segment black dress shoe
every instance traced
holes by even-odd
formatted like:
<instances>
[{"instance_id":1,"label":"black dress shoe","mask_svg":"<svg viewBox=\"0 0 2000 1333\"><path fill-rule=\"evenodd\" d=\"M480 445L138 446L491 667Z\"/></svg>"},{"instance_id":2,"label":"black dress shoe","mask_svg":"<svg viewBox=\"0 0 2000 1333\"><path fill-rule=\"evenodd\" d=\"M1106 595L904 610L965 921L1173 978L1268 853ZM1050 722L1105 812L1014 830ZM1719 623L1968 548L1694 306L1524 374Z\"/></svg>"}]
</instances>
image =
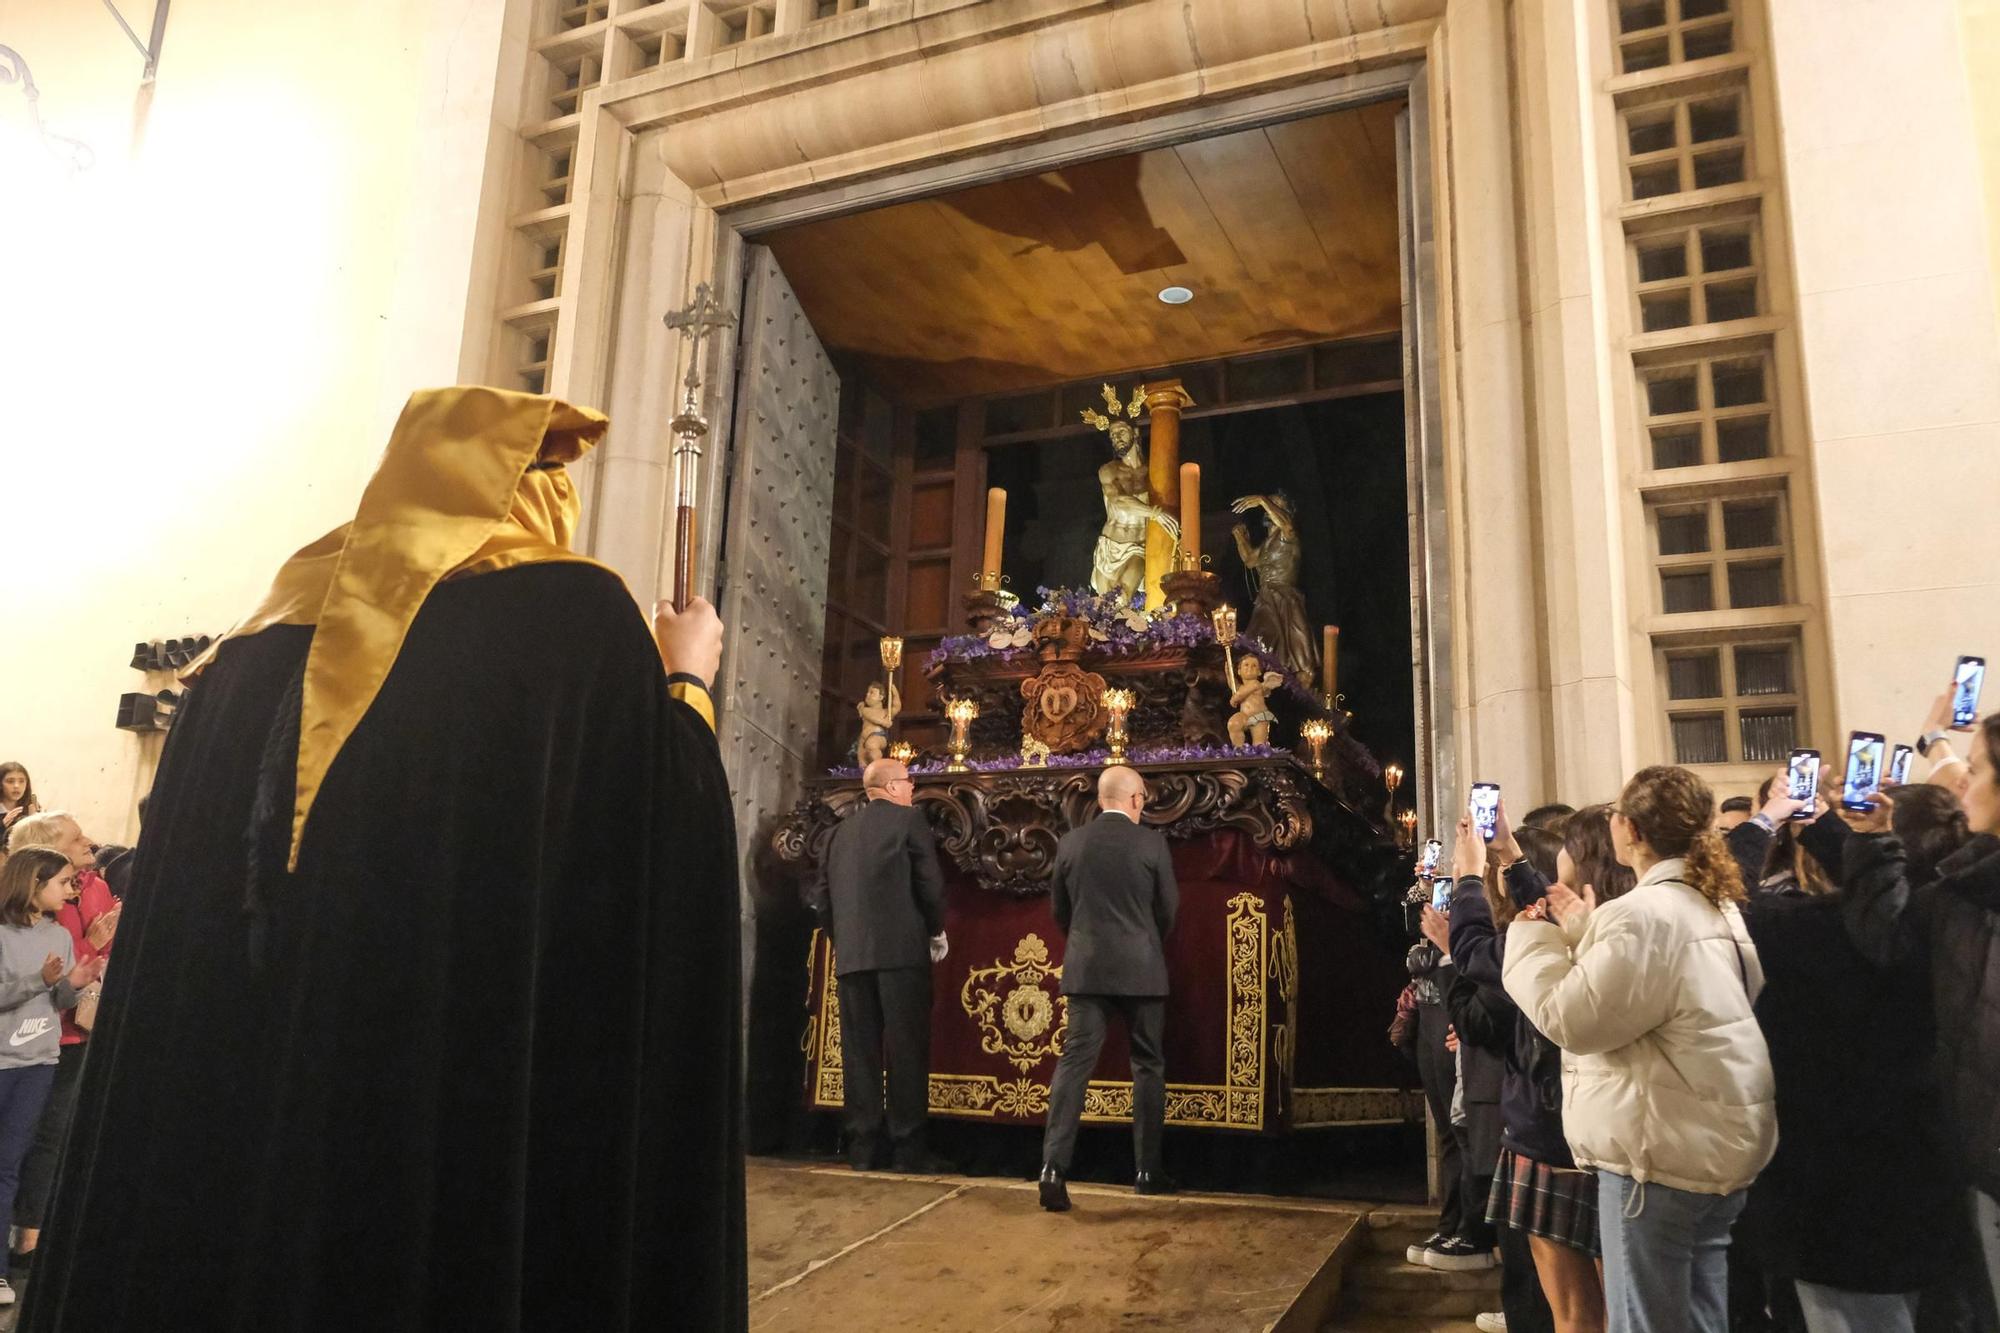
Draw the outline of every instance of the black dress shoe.
<instances>
[{"instance_id":1,"label":"black dress shoe","mask_svg":"<svg viewBox=\"0 0 2000 1333\"><path fill-rule=\"evenodd\" d=\"M1052 1166L1044 1166L1039 1181L1040 1206L1045 1210L1053 1212L1069 1211L1071 1205L1063 1175Z\"/></svg>"},{"instance_id":2,"label":"black dress shoe","mask_svg":"<svg viewBox=\"0 0 2000 1333\"><path fill-rule=\"evenodd\" d=\"M847 1156L851 1169L858 1171L882 1170L883 1144L880 1138L869 1136L851 1139L847 1146Z\"/></svg>"},{"instance_id":3,"label":"black dress shoe","mask_svg":"<svg viewBox=\"0 0 2000 1333\"><path fill-rule=\"evenodd\" d=\"M1142 1195L1169 1195L1177 1192L1177 1183L1163 1171L1153 1172L1138 1172L1135 1181L1135 1193Z\"/></svg>"}]
</instances>

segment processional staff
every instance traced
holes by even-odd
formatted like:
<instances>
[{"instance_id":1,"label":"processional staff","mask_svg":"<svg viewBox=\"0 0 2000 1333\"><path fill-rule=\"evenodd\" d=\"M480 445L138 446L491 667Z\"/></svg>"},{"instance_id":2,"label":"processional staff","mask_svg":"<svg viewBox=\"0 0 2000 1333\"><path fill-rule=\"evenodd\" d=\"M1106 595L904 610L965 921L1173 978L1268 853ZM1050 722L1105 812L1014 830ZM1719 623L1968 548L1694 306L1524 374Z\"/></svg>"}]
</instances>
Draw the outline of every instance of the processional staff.
<instances>
[{"instance_id":1,"label":"processional staff","mask_svg":"<svg viewBox=\"0 0 2000 1333\"><path fill-rule=\"evenodd\" d=\"M696 510L702 442L710 426L701 411L702 342L712 334L736 326L736 316L715 300L708 284L698 284L692 303L663 317L667 327L679 333L689 344L682 405L669 425L677 440L673 452L676 468L676 529L672 600L676 611L685 610L691 598L695 559Z\"/></svg>"}]
</instances>

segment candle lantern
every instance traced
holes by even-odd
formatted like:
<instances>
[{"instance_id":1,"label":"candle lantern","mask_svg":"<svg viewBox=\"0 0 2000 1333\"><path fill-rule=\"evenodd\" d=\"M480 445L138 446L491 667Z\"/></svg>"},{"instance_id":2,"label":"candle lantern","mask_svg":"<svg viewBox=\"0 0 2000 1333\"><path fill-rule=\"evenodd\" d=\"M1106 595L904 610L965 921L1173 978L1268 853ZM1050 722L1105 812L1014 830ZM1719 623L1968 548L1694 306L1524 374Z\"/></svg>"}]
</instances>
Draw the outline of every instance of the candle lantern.
<instances>
[{"instance_id":1,"label":"candle lantern","mask_svg":"<svg viewBox=\"0 0 2000 1333\"><path fill-rule=\"evenodd\" d=\"M947 701L945 708L945 715L951 726L948 748L950 758L945 771L955 773L968 771L966 760L969 749L969 725L979 714L977 704L970 698L958 698Z\"/></svg>"},{"instance_id":2,"label":"candle lantern","mask_svg":"<svg viewBox=\"0 0 2000 1333\"><path fill-rule=\"evenodd\" d=\"M1312 717L1301 724L1301 735L1309 747L1313 776L1319 780L1324 780L1324 748L1332 733L1332 726L1327 720Z\"/></svg>"},{"instance_id":3,"label":"candle lantern","mask_svg":"<svg viewBox=\"0 0 2000 1333\"><path fill-rule=\"evenodd\" d=\"M897 709L900 699L895 680L895 675L902 665L904 640L897 636L883 636L879 642L880 659L885 669L885 689L884 694L885 706L892 710L892 727L898 719Z\"/></svg>"},{"instance_id":4,"label":"candle lantern","mask_svg":"<svg viewBox=\"0 0 2000 1333\"><path fill-rule=\"evenodd\" d=\"M1235 609L1226 603L1213 610L1211 617L1217 641L1223 646L1225 657L1225 687L1233 692L1236 685L1232 646L1237 633L1237 618Z\"/></svg>"},{"instance_id":5,"label":"candle lantern","mask_svg":"<svg viewBox=\"0 0 2000 1333\"><path fill-rule=\"evenodd\" d=\"M1417 822L1417 813L1413 809L1401 811L1397 816L1398 834L1399 845L1406 848L1414 845Z\"/></svg>"},{"instance_id":6,"label":"candle lantern","mask_svg":"<svg viewBox=\"0 0 2000 1333\"><path fill-rule=\"evenodd\" d=\"M1109 716L1107 739L1110 752L1107 764L1112 765L1126 764L1125 747L1127 740L1127 719L1134 702L1134 694L1130 689L1114 688L1104 692L1103 701Z\"/></svg>"},{"instance_id":7,"label":"candle lantern","mask_svg":"<svg viewBox=\"0 0 2000 1333\"><path fill-rule=\"evenodd\" d=\"M916 751L914 745L906 741L898 741L891 745L888 752L889 757L907 766L916 758Z\"/></svg>"},{"instance_id":8,"label":"candle lantern","mask_svg":"<svg viewBox=\"0 0 2000 1333\"><path fill-rule=\"evenodd\" d=\"M1399 818L1396 813L1396 793L1402 782L1405 772L1399 763L1392 762L1384 766L1382 777L1388 792L1388 798L1384 812L1384 819L1394 825L1400 824ZM1412 812L1412 827L1414 827L1414 816Z\"/></svg>"}]
</instances>

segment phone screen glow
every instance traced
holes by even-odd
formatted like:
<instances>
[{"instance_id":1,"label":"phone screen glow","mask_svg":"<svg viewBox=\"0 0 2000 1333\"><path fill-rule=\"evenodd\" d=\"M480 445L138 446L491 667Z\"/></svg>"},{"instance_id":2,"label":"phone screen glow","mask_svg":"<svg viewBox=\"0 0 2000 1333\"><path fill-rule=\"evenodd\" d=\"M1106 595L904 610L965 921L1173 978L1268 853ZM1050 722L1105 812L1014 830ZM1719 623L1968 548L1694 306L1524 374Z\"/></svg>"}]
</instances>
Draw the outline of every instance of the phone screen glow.
<instances>
[{"instance_id":1,"label":"phone screen glow","mask_svg":"<svg viewBox=\"0 0 2000 1333\"><path fill-rule=\"evenodd\" d=\"M1821 756L1815 751L1794 751L1789 764L1788 795L1791 799L1807 803L1806 808L1793 817L1811 818L1811 807L1816 797L1821 766Z\"/></svg>"},{"instance_id":2,"label":"phone screen glow","mask_svg":"<svg viewBox=\"0 0 2000 1333\"><path fill-rule=\"evenodd\" d=\"M1852 809L1869 809L1869 799L1882 785L1885 742L1880 735L1858 734L1851 738L1843 791L1843 804Z\"/></svg>"},{"instance_id":3,"label":"phone screen glow","mask_svg":"<svg viewBox=\"0 0 2000 1333\"><path fill-rule=\"evenodd\" d=\"M1497 829L1497 819L1500 790L1496 784L1480 783L1472 786L1470 798L1470 812L1484 840L1491 841Z\"/></svg>"},{"instance_id":4,"label":"phone screen glow","mask_svg":"<svg viewBox=\"0 0 2000 1333\"><path fill-rule=\"evenodd\" d=\"M1911 746L1897 743L1892 750L1889 767L1888 782L1894 785L1905 785L1908 781L1908 776L1914 752Z\"/></svg>"},{"instance_id":5,"label":"phone screen glow","mask_svg":"<svg viewBox=\"0 0 2000 1333\"><path fill-rule=\"evenodd\" d=\"M1955 669L1952 713L1952 722L1955 727L1969 727L1976 722L1985 666L1983 659L1972 657L1961 657Z\"/></svg>"}]
</instances>

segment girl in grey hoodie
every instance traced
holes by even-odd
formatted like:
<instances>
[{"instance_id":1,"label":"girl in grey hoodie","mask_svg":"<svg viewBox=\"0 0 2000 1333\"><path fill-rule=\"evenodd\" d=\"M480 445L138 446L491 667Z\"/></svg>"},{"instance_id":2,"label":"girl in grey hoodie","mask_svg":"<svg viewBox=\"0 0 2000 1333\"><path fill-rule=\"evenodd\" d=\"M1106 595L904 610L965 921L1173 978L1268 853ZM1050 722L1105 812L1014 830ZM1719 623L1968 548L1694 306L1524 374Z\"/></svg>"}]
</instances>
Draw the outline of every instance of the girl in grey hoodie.
<instances>
[{"instance_id":1,"label":"girl in grey hoodie","mask_svg":"<svg viewBox=\"0 0 2000 1333\"><path fill-rule=\"evenodd\" d=\"M70 933L51 918L73 894L75 871L66 855L49 848L35 847L17 850L0 865L0 1237L9 1231L21 1163L31 1143L54 1076L61 1033L60 1012L75 1005L78 992L101 976L102 960L76 963ZM13 1305L16 1293L0 1274L0 1306Z\"/></svg>"}]
</instances>

